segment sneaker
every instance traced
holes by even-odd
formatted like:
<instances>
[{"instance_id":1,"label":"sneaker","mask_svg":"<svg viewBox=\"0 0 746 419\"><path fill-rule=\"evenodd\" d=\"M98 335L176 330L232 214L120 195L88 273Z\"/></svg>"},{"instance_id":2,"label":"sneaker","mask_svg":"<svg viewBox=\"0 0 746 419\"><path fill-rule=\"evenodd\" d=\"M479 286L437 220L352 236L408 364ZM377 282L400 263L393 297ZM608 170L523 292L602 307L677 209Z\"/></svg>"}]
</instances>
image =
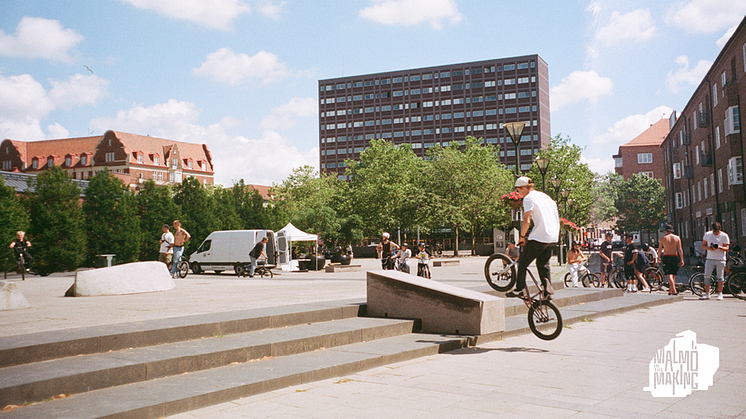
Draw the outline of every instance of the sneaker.
<instances>
[{"instance_id":1,"label":"sneaker","mask_svg":"<svg viewBox=\"0 0 746 419\"><path fill-rule=\"evenodd\" d=\"M707 293L699 297L700 300L708 300L710 299L710 295Z\"/></svg>"},{"instance_id":2,"label":"sneaker","mask_svg":"<svg viewBox=\"0 0 746 419\"><path fill-rule=\"evenodd\" d=\"M717 300L723 300L723 295L722 293L718 293L717 298Z\"/></svg>"},{"instance_id":3,"label":"sneaker","mask_svg":"<svg viewBox=\"0 0 746 419\"><path fill-rule=\"evenodd\" d=\"M645 288L641 291L646 292L651 292L651 289L649 288Z\"/></svg>"},{"instance_id":4,"label":"sneaker","mask_svg":"<svg viewBox=\"0 0 746 419\"><path fill-rule=\"evenodd\" d=\"M523 290L514 290L506 293L505 296L509 298L521 298L525 295L524 294Z\"/></svg>"}]
</instances>

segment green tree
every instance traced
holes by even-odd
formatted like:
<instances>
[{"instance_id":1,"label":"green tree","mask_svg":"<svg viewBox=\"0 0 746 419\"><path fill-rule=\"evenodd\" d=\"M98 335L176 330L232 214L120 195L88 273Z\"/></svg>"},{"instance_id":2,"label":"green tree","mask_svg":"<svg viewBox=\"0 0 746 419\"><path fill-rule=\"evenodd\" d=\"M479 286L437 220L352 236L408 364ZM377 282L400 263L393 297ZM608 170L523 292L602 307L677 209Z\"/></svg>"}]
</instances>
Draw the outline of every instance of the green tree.
<instances>
[{"instance_id":1,"label":"green tree","mask_svg":"<svg viewBox=\"0 0 746 419\"><path fill-rule=\"evenodd\" d=\"M136 199L134 195L123 182L106 169L98 172L90 179L82 209L85 216L88 247L87 265L92 267L97 254L116 254L118 263L127 263L137 261L142 243L142 232L140 228L140 220L137 215L138 211Z\"/></svg>"},{"instance_id":2,"label":"green tree","mask_svg":"<svg viewBox=\"0 0 746 419\"><path fill-rule=\"evenodd\" d=\"M215 213L218 223L219 224L215 227L220 230L235 230L243 228L243 223L238 213L238 208L240 203L236 201L235 196L231 189L226 189L218 186L212 189L212 193L214 201Z\"/></svg>"},{"instance_id":3,"label":"green tree","mask_svg":"<svg viewBox=\"0 0 746 419\"><path fill-rule=\"evenodd\" d=\"M173 221L181 217L181 210L171 196L172 192L169 186L158 186L153 180L149 179L144 182L141 190L137 195L138 216L139 216L141 229L143 233L139 260L158 260L160 245L159 241L162 234L162 227L165 223L171 226Z\"/></svg>"},{"instance_id":4,"label":"green tree","mask_svg":"<svg viewBox=\"0 0 746 419\"><path fill-rule=\"evenodd\" d=\"M617 197L621 184L624 182L622 177L615 173L606 173L608 174L596 176L593 188L591 192L593 204L590 210L590 222L594 224L599 224L613 220L619 215L616 206Z\"/></svg>"},{"instance_id":5,"label":"green tree","mask_svg":"<svg viewBox=\"0 0 746 419\"><path fill-rule=\"evenodd\" d=\"M454 233L454 254L458 255L459 230L467 230L471 232L472 246L472 254L476 254L476 237L485 226L508 222L508 209L501 204L501 196L511 190L513 185L513 176L499 161L498 148L491 145L482 145L483 140L468 136L463 143L453 142L446 147L437 146L430 150L424 176L428 213L434 215L441 222L452 226Z\"/></svg>"},{"instance_id":6,"label":"green tree","mask_svg":"<svg viewBox=\"0 0 746 419\"><path fill-rule=\"evenodd\" d=\"M64 170L56 166L51 169L43 171L35 180L30 182L35 191L28 200L28 206L31 222L28 233L33 240L34 264L38 272L42 275L60 271L73 271L81 266L87 253L87 245L85 229L85 219L80 206L81 191Z\"/></svg>"},{"instance_id":7,"label":"green tree","mask_svg":"<svg viewBox=\"0 0 746 419\"><path fill-rule=\"evenodd\" d=\"M275 226L270 226L269 220L268 211L264 206L264 200L262 196L259 192L249 185L245 184L243 178L237 182L234 182L233 186L230 191L233 196L233 203L241 223L242 229L259 229L266 228L276 230Z\"/></svg>"},{"instance_id":8,"label":"green tree","mask_svg":"<svg viewBox=\"0 0 746 419\"><path fill-rule=\"evenodd\" d=\"M5 186L3 179L0 177L0 237L1 239L0 244L1 248L6 249L9 244L16 236L16 232L20 230L25 231L28 227L29 223L28 212L16 194L14 188ZM0 256L0 268L5 272L12 269L15 265L15 251L4 250ZM31 241L33 246L33 238L27 235L27 239Z\"/></svg>"},{"instance_id":9,"label":"green tree","mask_svg":"<svg viewBox=\"0 0 746 419\"><path fill-rule=\"evenodd\" d=\"M626 232L649 230L657 229L658 223L665 218L665 194L664 189L659 180L635 173L633 176L621 184L616 201L616 207L619 216L617 227Z\"/></svg>"},{"instance_id":10,"label":"green tree","mask_svg":"<svg viewBox=\"0 0 746 419\"><path fill-rule=\"evenodd\" d=\"M418 211L418 206L423 202L424 192L420 179L425 162L416 156L409 145L403 144L397 145L385 140L373 140L365 151L360 154L359 161L348 160L346 174L350 176L349 193L349 213L358 215L362 222L364 234L368 236L377 235L388 230L413 228L423 223L424 211Z\"/></svg>"},{"instance_id":11,"label":"green tree","mask_svg":"<svg viewBox=\"0 0 746 419\"><path fill-rule=\"evenodd\" d=\"M559 135L551 139L547 147L539 151L537 157L549 158L550 162L546 175L546 193L551 196L557 201L561 216L567 218L580 226L586 226L590 221L590 212L593 202L592 193L595 175L589 168L587 164L581 162L582 147L572 144L569 137L563 138ZM550 182L551 178L561 180L560 189L571 191L566 202L558 196ZM537 188L541 188L541 175L538 168L534 163L527 175L535 181Z\"/></svg>"},{"instance_id":12,"label":"green tree","mask_svg":"<svg viewBox=\"0 0 746 419\"><path fill-rule=\"evenodd\" d=\"M185 247L185 255L188 255L195 251L201 242L212 232L220 229L220 221L215 215L215 206L213 197L204 186L200 184L196 178L188 177L175 187L174 202L182 209L182 215L180 220L182 224L182 228L186 229L192 237L187 243Z\"/></svg>"}]
</instances>

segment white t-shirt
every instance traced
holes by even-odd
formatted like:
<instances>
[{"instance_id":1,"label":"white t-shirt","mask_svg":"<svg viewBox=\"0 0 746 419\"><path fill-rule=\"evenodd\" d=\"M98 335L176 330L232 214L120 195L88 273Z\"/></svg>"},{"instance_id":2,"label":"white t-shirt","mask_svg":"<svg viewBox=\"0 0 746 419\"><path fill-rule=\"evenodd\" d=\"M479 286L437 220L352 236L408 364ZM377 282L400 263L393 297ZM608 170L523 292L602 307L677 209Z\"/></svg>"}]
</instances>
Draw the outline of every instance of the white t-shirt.
<instances>
[{"instance_id":1,"label":"white t-shirt","mask_svg":"<svg viewBox=\"0 0 746 419\"><path fill-rule=\"evenodd\" d=\"M418 264L428 264L429 262L429 254L424 250L417 252L416 256L419 260Z\"/></svg>"},{"instance_id":2,"label":"white t-shirt","mask_svg":"<svg viewBox=\"0 0 746 419\"><path fill-rule=\"evenodd\" d=\"M174 235L170 232L163 233L161 238L162 242L161 241L159 253L173 254L173 248L169 246L171 246L174 242Z\"/></svg>"},{"instance_id":3,"label":"white t-shirt","mask_svg":"<svg viewBox=\"0 0 746 419\"><path fill-rule=\"evenodd\" d=\"M409 264L409 261L412 255L412 251L408 248L405 250L400 250L398 257L399 256L400 263L407 264Z\"/></svg>"},{"instance_id":4,"label":"white t-shirt","mask_svg":"<svg viewBox=\"0 0 746 419\"><path fill-rule=\"evenodd\" d=\"M712 231L707 231L704 236L702 240L707 242L708 246L710 246L713 244L718 244L719 248L713 250L708 247L706 259L710 260L725 261L727 260L726 252L720 248L730 243L729 236L725 232L721 231L719 234L715 235Z\"/></svg>"},{"instance_id":5,"label":"white t-shirt","mask_svg":"<svg viewBox=\"0 0 746 419\"><path fill-rule=\"evenodd\" d=\"M528 237L528 239L544 243L554 243L558 242L560 228L558 211L556 203L547 194L533 190L523 198L523 204L524 212L531 211L531 217L534 223L534 227Z\"/></svg>"}]
</instances>

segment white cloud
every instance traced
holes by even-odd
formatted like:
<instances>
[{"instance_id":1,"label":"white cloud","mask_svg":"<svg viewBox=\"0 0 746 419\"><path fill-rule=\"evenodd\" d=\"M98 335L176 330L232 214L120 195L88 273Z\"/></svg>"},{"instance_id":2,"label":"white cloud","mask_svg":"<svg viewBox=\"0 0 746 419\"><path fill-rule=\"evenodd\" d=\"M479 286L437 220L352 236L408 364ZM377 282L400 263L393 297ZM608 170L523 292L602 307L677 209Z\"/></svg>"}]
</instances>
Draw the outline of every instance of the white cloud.
<instances>
[{"instance_id":1,"label":"white cloud","mask_svg":"<svg viewBox=\"0 0 746 419\"><path fill-rule=\"evenodd\" d=\"M572 73L567 77L562 79L562 83L550 89L550 105L552 111L557 111L568 105L586 100L593 103L602 95L611 94L613 89L613 84L609 78L599 76L594 69L589 71L576 71Z\"/></svg>"},{"instance_id":2,"label":"white cloud","mask_svg":"<svg viewBox=\"0 0 746 419\"><path fill-rule=\"evenodd\" d=\"M447 20L452 24L457 24L463 17L458 11L455 0L374 0L375 4L359 11L360 18L387 25L399 25L410 26L419 24L425 22L429 23L433 29L441 29L443 20Z\"/></svg>"},{"instance_id":3,"label":"white cloud","mask_svg":"<svg viewBox=\"0 0 746 419\"><path fill-rule=\"evenodd\" d=\"M673 70L668 73L666 77L665 84L668 90L674 93L689 85L694 86L698 85L714 62L707 60L700 60L694 68L690 69L689 66L689 61L687 56L680 56L675 59L676 64L680 65L680 68L674 72Z\"/></svg>"},{"instance_id":4,"label":"white cloud","mask_svg":"<svg viewBox=\"0 0 746 419\"><path fill-rule=\"evenodd\" d=\"M265 130L284 130L295 126L297 116L304 117L315 116L318 111L318 105L316 99L312 98L303 98L295 97L287 103L273 109L271 114L265 117L258 126Z\"/></svg>"},{"instance_id":5,"label":"white cloud","mask_svg":"<svg viewBox=\"0 0 746 419\"><path fill-rule=\"evenodd\" d=\"M746 14L746 3L742 0L692 0L688 2L678 2L669 9L665 21L669 25L681 28L690 33L712 33L729 27L740 22Z\"/></svg>"},{"instance_id":6,"label":"white cloud","mask_svg":"<svg viewBox=\"0 0 746 419\"><path fill-rule=\"evenodd\" d=\"M242 53L237 54L227 48L223 48L207 55L207 60L198 68L192 70L195 75L211 78L216 81L227 83L231 85L239 85L247 82L252 79L259 79L264 84L276 82L292 75L285 63L280 62L276 55L262 50L252 57Z\"/></svg>"},{"instance_id":7,"label":"white cloud","mask_svg":"<svg viewBox=\"0 0 746 419\"><path fill-rule=\"evenodd\" d=\"M260 1L256 7L259 12L266 17L277 20L280 16L283 7L286 2L284 1L277 3L270 1Z\"/></svg>"},{"instance_id":8,"label":"white cloud","mask_svg":"<svg viewBox=\"0 0 746 419\"><path fill-rule=\"evenodd\" d=\"M621 41L625 40L644 41L649 39L656 34L655 23L649 10L645 9L638 9L623 15L617 11L612 12L608 25L598 30L596 34L599 41L607 46L611 46Z\"/></svg>"},{"instance_id":9,"label":"white cloud","mask_svg":"<svg viewBox=\"0 0 746 419\"><path fill-rule=\"evenodd\" d=\"M155 11L160 14L176 19L192 22L210 28L215 29L228 30L232 28L233 20L240 15L250 13L251 9L249 5L243 0L121 0L122 2L130 4L136 8Z\"/></svg>"},{"instance_id":10,"label":"white cloud","mask_svg":"<svg viewBox=\"0 0 746 419\"><path fill-rule=\"evenodd\" d=\"M62 126L58 123L53 124L48 126L49 137L52 139L69 138L69 131Z\"/></svg>"},{"instance_id":11,"label":"white cloud","mask_svg":"<svg viewBox=\"0 0 746 419\"><path fill-rule=\"evenodd\" d=\"M611 157L602 159L600 158L593 158L589 159L583 154L581 154L580 163L584 163L588 165L589 169L595 173L603 175L610 172L614 172L615 164L614 160Z\"/></svg>"},{"instance_id":12,"label":"white cloud","mask_svg":"<svg viewBox=\"0 0 746 419\"><path fill-rule=\"evenodd\" d=\"M603 134L592 138L591 143L598 145L608 145L617 147L630 141L642 133L653 124L664 118L668 118L673 110L667 106L659 106L645 114L639 114L631 115L614 123L612 127L607 128L607 131Z\"/></svg>"},{"instance_id":13,"label":"white cloud","mask_svg":"<svg viewBox=\"0 0 746 419\"><path fill-rule=\"evenodd\" d=\"M716 41L716 45L717 45L719 49L722 49L735 32L738 27L740 23L739 21L738 23L736 23L726 31L724 35Z\"/></svg>"},{"instance_id":14,"label":"white cloud","mask_svg":"<svg viewBox=\"0 0 746 419\"><path fill-rule=\"evenodd\" d=\"M89 105L95 105L99 100L107 95L107 89L110 81L94 75L88 75L76 74L69 77L68 81L64 82L51 81L52 87L49 93L51 100L59 107L65 109L69 109L74 106Z\"/></svg>"},{"instance_id":15,"label":"white cloud","mask_svg":"<svg viewBox=\"0 0 746 419\"><path fill-rule=\"evenodd\" d=\"M300 151L286 138L272 130L266 130L260 138L252 139L241 136L233 136L227 131L238 128L237 120L227 118L215 124L204 126L197 124L200 112L193 103L171 99L167 103L157 104L149 107L137 105L127 110L119 111L115 117L101 118L91 121L91 129L100 132L111 129L181 141L207 144L215 163L215 182L228 186L232 185L233 180L243 179L248 183L269 185L274 182L279 183L291 173L293 168L304 165L318 166L318 147L306 152ZM293 107L289 104L284 106Z\"/></svg>"},{"instance_id":16,"label":"white cloud","mask_svg":"<svg viewBox=\"0 0 746 419\"><path fill-rule=\"evenodd\" d=\"M40 127L40 120L54 109L54 103L50 100L44 87L29 74L5 77L0 74L0 139L11 138L26 140L33 140L46 137Z\"/></svg>"},{"instance_id":17,"label":"white cloud","mask_svg":"<svg viewBox=\"0 0 746 419\"><path fill-rule=\"evenodd\" d=\"M59 21L26 16L21 20L14 35L6 34L0 29L0 55L29 58L40 58L54 61L73 62L72 50L77 44L84 40L83 36L71 29L65 29Z\"/></svg>"}]
</instances>

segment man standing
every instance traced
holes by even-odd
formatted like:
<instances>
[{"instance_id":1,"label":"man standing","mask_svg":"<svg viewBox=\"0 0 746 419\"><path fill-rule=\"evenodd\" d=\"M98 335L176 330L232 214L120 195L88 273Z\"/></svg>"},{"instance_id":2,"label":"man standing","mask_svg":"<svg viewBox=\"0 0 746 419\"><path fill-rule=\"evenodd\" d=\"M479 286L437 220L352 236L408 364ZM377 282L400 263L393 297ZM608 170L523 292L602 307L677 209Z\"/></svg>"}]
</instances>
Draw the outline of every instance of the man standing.
<instances>
[{"instance_id":1,"label":"man standing","mask_svg":"<svg viewBox=\"0 0 746 419\"><path fill-rule=\"evenodd\" d=\"M712 230L705 233L702 242L702 249L707 251L704 273L705 281L705 294L699 299L710 299L711 277L714 269L718 284L718 294L717 299L722 301L723 297L722 293L724 282L724 270L727 258L727 253L729 249L730 240L727 234L721 231L721 224L715 221L712 225Z\"/></svg>"},{"instance_id":2,"label":"man standing","mask_svg":"<svg viewBox=\"0 0 746 419\"><path fill-rule=\"evenodd\" d=\"M626 292L637 292L636 273L636 264L638 256L637 249L633 241L633 235L629 232L624 234L626 244L624 254L624 269L627 282Z\"/></svg>"},{"instance_id":3,"label":"man standing","mask_svg":"<svg viewBox=\"0 0 746 419\"><path fill-rule=\"evenodd\" d=\"M601 278L600 287L603 287L606 283L610 289L611 287L610 274L613 268L612 243L613 233L607 232L605 235L605 240L600 247L599 253L601 260L600 264L601 274Z\"/></svg>"},{"instance_id":4,"label":"man standing","mask_svg":"<svg viewBox=\"0 0 746 419\"><path fill-rule=\"evenodd\" d=\"M268 237L263 237L261 241L256 244L249 254L251 262L250 267L249 277L254 277L255 269L257 265L257 260L263 256L265 261L267 260L267 256L264 249L265 246L268 241Z\"/></svg>"},{"instance_id":5,"label":"man standing","mask_svg":"<svg viewBox=\"0 0 746 419\"><path fill-rule=\"evenodd\" d=\"M387 270L393 269L394 265L392 257L392 253L400 248L394 241L390 241L390 237L389 233L385 232L382 235L382 241L377 245L377 249L378 255L381 260L382 265L382 269Z\"/></svg>"},{"instance_id":6,"label":"man standing","mask_svg":"<svg viewBox=\"0 0 746 419\"><path fill-rule=\"evenodd\" d=\"M680 237L673 233L673 227L670 223L665 226L665 235L660 239L658 252L659 256L659 261L662 265L663 272L667 276L669 285L669 295L678 295L675 279L679 267L684 267L684 261L683 252Z\"/></svg>"},{"instance_id":7,"label":"man standing","mask_svg":"<svg viewBox=\"0 0 746 419\"><path fill-rule=\"evenodd\" d=\"M505 251L505 254L510 257L513 261L517 260L520 255L519 249L515 246L515 243L512 239L508 241L508 246Z\"/></svg>"},{"instance_id":8,"label":"man standing","mask_svg":"<svg viewBox=\"0 0 746 419\"><path fill-rule=\"evenodd\" d=\"M184 249L184 243L192 237L186 230L181 228L181 224L179 220L175 220L173 223L175 230L174 236L173 251L173 257L171 269L171 273L173 278L177 278L178 272L178 263L183 253Z\"/></svg>"},{"instance_id":9,"label":"man standing","mask_svg":"<svg viewBox=\"0 0 746 419\"><path fill-rule=\"evenodd\" d=\"M506 293L506 297L521 297L526 286L526 271L530 263L535 260L537 268L543 287L543 296L548 299L550 294L554 294L554 290L551 284L550 261L552 250L556 245L559 237L560 226L557 205L550 197L542 192L534 190L534 182L528 177L522 176L516 180L515 189L523 199L523 207L524 211L520 239L518 244L524 247L519 257L516 286L515 290ZM529 236L528 232L532 219L535 224Z\"/></svg>"},{"instance_id":10,"label":"man standing","mask_svg":"<svg viewBox=\"0 0 746 419\"><path fill-rule=\"evenodd\" d=\"M170 232L168 224L163 224L162 229L163 233L160 240L159 261L162 262L168 266L172 263L173 253L174 235Z\"/></svg>"}]
</instances>

